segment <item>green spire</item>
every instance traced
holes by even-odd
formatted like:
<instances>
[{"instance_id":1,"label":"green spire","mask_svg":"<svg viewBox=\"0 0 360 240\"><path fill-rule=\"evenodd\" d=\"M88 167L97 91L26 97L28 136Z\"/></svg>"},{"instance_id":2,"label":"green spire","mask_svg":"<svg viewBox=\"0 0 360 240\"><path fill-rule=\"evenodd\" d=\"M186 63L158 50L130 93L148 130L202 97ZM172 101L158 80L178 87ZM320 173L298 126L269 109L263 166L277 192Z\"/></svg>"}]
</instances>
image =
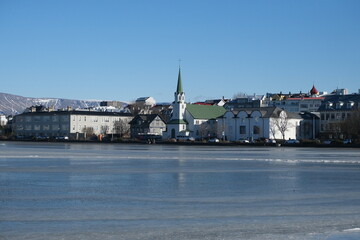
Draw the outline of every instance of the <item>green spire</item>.
<instances>
[{"instance_id":1,"label":"green spire","mask_svg":"<svg viewBox=\"0 0 360 240\"><path fill-rule=\"evenodd\" d=\"M179 68L178 78L177 89L177 93L183 93L182 83L181 78L181 69Z\"/></svg>"}]
</instances>

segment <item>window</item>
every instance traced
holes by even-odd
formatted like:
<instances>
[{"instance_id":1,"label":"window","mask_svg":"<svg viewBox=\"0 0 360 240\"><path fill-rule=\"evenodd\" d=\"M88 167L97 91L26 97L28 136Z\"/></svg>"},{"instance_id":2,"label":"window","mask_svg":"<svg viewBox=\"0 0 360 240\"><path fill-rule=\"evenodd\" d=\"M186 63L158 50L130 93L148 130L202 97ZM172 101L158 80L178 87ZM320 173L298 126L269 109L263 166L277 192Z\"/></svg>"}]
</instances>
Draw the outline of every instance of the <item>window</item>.
<instances>
[{"instance_id":1,"label":"window","mask_svg":"<svg viewBox=\"0 0 360 240\"><path fill-rule=\"evenodd\" d=\"M240 126L240 134L246 134L246 126Z\"/></svg>"},{"instance_id":2,"label":"window","mask_svg":"<svg viewBox=\"0 0 360 240\"><path fill-rule=\"evenodd\" d=\"M254 126L253 129L253 133L256 134L260 134L260 128L258 126Z\"/></svg>"}]
</instances>

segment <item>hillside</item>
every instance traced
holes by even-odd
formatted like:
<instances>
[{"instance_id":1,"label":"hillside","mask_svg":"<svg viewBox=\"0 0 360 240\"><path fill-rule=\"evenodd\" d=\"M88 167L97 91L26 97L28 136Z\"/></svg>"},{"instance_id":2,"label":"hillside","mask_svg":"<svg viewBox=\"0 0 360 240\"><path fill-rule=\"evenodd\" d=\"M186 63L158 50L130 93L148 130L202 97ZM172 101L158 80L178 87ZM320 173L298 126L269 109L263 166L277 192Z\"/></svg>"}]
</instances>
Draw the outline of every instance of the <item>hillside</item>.
<instances>
[{"instance_id":1,"label":"hillside","mask_svg":"<svg viewBox=\"0 0 360 240\"><path fill-rule=\"evenodd\" d=\"M12 115L21 113L28 107L38 105L42 105L48 107L54 106L55 109L59 109L64 108L70 106L74 108L79 108L98 107L101 101L77 100L66 99L52 98L37 98L25 97L4 93L0 93L0 112L2 112L6 115Z\"/></svg>"}]
</instances>

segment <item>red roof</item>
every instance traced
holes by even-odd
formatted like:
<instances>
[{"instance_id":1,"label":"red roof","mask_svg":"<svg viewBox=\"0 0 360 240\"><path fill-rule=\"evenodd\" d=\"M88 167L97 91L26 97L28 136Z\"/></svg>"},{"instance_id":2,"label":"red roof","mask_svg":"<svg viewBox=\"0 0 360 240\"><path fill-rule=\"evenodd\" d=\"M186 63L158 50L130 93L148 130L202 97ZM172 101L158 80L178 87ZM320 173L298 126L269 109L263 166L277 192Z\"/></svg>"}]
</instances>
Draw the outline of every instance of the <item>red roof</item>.
<instances>
[{"instance_id":1,"label":"red roof","mask_svg":"<svg viewBox=\"0 0 360 240\"><path fill-rule=\"evenodd\" d=\"M197 102L192 104L201 105L212 105L212 104L201 102Z\"/></svg>"},{"instance_id":2,"label":"red roof","mask_svg":"<svg viewBox=\"0 0 360 240\"><path fill-rule=\"evenodd\" d=\"M305 97L301 98L288 98L285 100L322 100L326 98L324 97Z\"/></svg>"},{"instance_id":3,"label":"red roof","mask_svg":"<svg viewBox=\"0 0 360 240\"><path fill-rule=\"evenodd\" d=\"M316 89L314 85L313 86L311 90L310 89L310 94L315 95L319 93L317 89Z\"/></svg>"}]
</instances>

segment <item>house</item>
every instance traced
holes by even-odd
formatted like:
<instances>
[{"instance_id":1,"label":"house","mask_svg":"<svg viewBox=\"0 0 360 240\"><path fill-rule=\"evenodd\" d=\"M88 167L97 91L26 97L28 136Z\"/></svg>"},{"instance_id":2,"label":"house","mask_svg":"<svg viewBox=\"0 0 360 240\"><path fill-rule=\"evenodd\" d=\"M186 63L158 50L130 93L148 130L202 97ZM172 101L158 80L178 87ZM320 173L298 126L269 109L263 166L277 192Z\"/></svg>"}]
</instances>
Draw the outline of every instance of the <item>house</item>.
<instances>
[{"instance_id":1,"label":"house","mask_svg":"<svg viewBox=\"0 0 360 240\"><path fill-rule=\"evenodd\" d=\"M0 126L2 126L2 127L6 125L8 121L6 115L2 112L0 112Z\"/></svg>"},{"instance_id":2,"label":"house","mask_svg":"<svg viewBox=\"0 0 360 240\"><path fill-rule=\"evenodd\" d=\"M164 139L177 138L181 138L186 136L191 137L198 138L202 137L202 130L208 128L203 126L207 126L209 120L218 118L223 115L226 111L224 107L215 105L200 104L189 104L185 102L185 93L182 86L181 69L179 68L177 87L176 91L174 94L175 101L172 104L173 108L173 112L169 122L167 122L167 130L164 134Z\"/></svg>"},{"instance_id":3,"label":"house","mask_svg":"<svg viewBox=\"0 0 360 240\"><path fill-rule=\"evenodd\" d=\"M128 113L110 112L102 112L89 110L65 110L49 111L48 109L39 107L34 109L33 107L21 114L14 116L12 125L15 136L28 137L53 137L66 136L74 140L86 139L91 135L99 135L116 134L121 135L130 129L128 123L134 116Z\"/></svg>"},{"instance_id":4,"label":"house","mask_svg":"<svg viewBox=\"0 0 360 240\"><path fill-rule=\"evenodd\" d=\"M359 111L360 107L360 94L351 94L347 95L330 95L326 96L324 100L319 109L320 117L320 133L322 137L327 138L342 138L342 134L341 124L345 121L350 118L355 111Z\"/></svg>"},{"instance_id":5,"label":"house","mask_svg":"<svg viewBox=\"0 0 360 240\"><path fill-rule=\"evenodd\" d=\"M217 119L218 129L220 129L218 137L220 138L224 138L230 141L235 141L243 139L253 140L262 139L296 139L298 134L298 129L301 119L299 115L287 112L277 107L264 107L262 108L242 108L234 110L229 110L222 116Z\"/></svg>"},{"instance_id":6,"label":"house","mask_svg":"<svg viewBox=\"0 0 360 240\"><path fill-rule=\"evenodd\" d=\"M160 115L156 114L139 114L133 118L129 123L130 124L130 128L131 138L136 138L142 135L155 135L162 136L164 131L166 130L166 124L165 122Z\"/></svg>"}]
</instances>

